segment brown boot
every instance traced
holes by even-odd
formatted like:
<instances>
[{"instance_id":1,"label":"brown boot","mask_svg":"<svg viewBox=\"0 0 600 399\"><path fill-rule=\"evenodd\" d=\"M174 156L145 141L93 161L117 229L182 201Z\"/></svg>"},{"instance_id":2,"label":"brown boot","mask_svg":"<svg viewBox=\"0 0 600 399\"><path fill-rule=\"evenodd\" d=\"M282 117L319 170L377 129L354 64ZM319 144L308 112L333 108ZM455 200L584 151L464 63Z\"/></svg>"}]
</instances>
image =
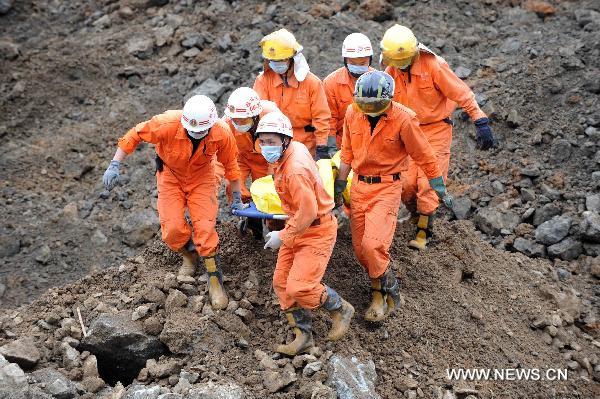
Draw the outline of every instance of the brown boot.
<instances>
[{"instance_id":1,"label":"brown boot","mask_svg":"<svg viewBox=\"0 0 600 399\"><path fill-rule=\"evenodd\" d=\"M221 269L219 265L219 259L217 255L204 257L204 261L208 277L208 282L209 296L211 303L213 309L218 310L227 308L228 302L228 298L223 286L223 278Z\"/></svg>"},{"instance_id":2,"label":"brown boot","mask_svg":"<svg viewBox=\"0 0 600 399\"><path fill-rule=\"evenodd\" d=\"M276 352L290 356L295 356L309 351L314 345L312 334L312 324L310 312L308 310L296 307L286 311L286 316L289 324L293 329L295 335L295 339L291 343L279 345L275 348Z\"/></svg>"},{"instance_id":3,"label":"brown boot","mask_svg":"<svg viewBox=\"0 0 600 399\"><path fill-rule=\"evenodd\" d=\"M182 256L183 260L182 265L179 270L178 273L179 276L185 276L192 277L195 275L198 261L199 258L197 253L194 248L194 250L189 250L186 244L182 249L178 251Z\"/></svg>"},{"instance_id":4,"label":"brown boot","mask_svg":"<svg viewBox=\"0 0 600 399\"><path fill-rule=\"evenodd\" d=\"M327 298L322 305L323 308L329 311L332 319L332 326L329 332L327 339L331 341L336 341L342 338L349 330L351 320L355 312L354 307L342 298L339 295L336 291L326 286Z\"/></svg>"},{"instance_id":5,"label":"brown boot","mask_svg":"<svg viewBox=\"0 0 600 399\"><path fill-rule=\"evenodd\" d=\"M433 215L424 215L420 214L417 223L417 229L415 239L411 240L408 245L411 248L419 250L423 250L426 249L429 239L432 235L432 227Z\"/></svg>"},{"instance_id":6,"label":"brown boot","mask_svg":"<svg viewBox=\"0 0 600 399\"><path fill-rule=\"evenodd\" d=\"M382 321L385 318L387 305L385 300L380 278L371 278L371 289L372 299L370 304L365 313L365 318L367 321L376 322Z\"/></svg>"}]
</instances>

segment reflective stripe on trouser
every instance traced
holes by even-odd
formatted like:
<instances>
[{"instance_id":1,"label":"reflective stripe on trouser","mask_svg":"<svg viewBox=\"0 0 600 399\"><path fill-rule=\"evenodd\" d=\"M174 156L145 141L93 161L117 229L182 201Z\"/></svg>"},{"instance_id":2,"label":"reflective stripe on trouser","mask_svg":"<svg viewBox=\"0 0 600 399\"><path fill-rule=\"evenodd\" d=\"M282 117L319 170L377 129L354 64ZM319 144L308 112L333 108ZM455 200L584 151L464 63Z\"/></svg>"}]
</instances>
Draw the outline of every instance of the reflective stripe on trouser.
<instances>
[{"instance_id":1,"label":"reflective stripe on trouser","mask_svg":"<svg viewBox=\"0 0 600 399\"><path fill-rule=\"evenodd\" d=\"M379 278L386 270L390 262L389 251L394 235L397 222L397 216L401 201L402 185L401 180L384 183L369 184L358 180L355 173L351 188L351 206L350 215L352 242L356 257L366 270L371 278Z\"/></svg>"},{"instance_id":2,"label":"reflective stripe on trouser","mask_svg":"<svg viewBox=\"0 0 600 399\"><path fill-rule=\"evenodd\" d=\"M416 211L421 214L430 215L435 212L439 204L438 196L434 190L430 187L428 178L413 160L409 157L407 171L402 173L402 201L410 209L414 211L416 202ZM452 139L452 126L445 122L441 121L427 125L421 125L421 128L435 152L439 167L445 180L446 180L448 172L450 156L450 151Z\"/></svg>"},{"instance_id":3,"label":"reflective stripe on trouser","mask_svg":"<svg viewBox=\"0 0 600 399\"><path fill-rule=\"evenodd\" d=\"M308 309L313 309L321 306L321 298L325 287L321 282L334 247L337 235L337 220L332 216L329 221L323 221L320 225L310 227L300 236L295 239L293 247L282 245L279 251L277 262L273 278L273 286L283 311L296 305Z\"/></svg>"},{"instance_id":4,"label":"reflective stripe on trouser","mask_svg":"<svg viewBox=\"0 0 600 399\"><path fill-rule=\"evenodd\" d=\"M163 172L157 173L158 198L157 205L161 227L163 241L173 250L179 250L186 244L191 237L196 247L197 252L202 256L214 254L218 246L219 241L215 226L218 207L216 192L216 180L213 167L207 167L205 173L199 173L186 182L182 182L173 175L169 168L165 165ZM189 225L184 216L187 207L193 226Z\"/></svg>"},{"instance_id":5,"label":"reflective stripe on trouser","mask_svg":"<svg viewBox=\"0 0 600 399\"><path fill-rule=\"evenodd\" d=\"M238 157L238 163L240 170L240 179L242 198L243 202L247 203L252 200L250 191L246 185L249 176L252 182L269 174L269 167L261 153L254 153L250 154L248 153L243 155L241 153ZM232 203L232 197L230 185L227 185L226 192L229 203Z\"/></svg>"}]
</instances>

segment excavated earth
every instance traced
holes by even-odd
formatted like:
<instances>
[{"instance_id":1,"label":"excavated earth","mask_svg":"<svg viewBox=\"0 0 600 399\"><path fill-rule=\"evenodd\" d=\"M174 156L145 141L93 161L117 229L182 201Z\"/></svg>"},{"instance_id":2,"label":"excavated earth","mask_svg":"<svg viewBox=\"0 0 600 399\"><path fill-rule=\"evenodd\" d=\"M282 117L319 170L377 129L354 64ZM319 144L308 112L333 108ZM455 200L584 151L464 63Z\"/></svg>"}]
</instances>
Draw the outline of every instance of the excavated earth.
<instances>
[{"instance_id":1,"label":"excavated earth","mask_svg":"<svg viewBox=\"0 0 600 399\"><path fill-rule=\"evenodd\" d=\"M135 384L159 387L161 394L193 398L195 388L220 386L232 396L242 390L246 397L322 398L345 394L337 383L336 358L357 359L370 373L354 375L358 380L378 377L362 397L407 398L594 398L600 396L600 104L600 4L596 1L387 1L383 0L312 2L105 0L106 1L0 1L0 193L2 204L0 231L0 351L10 364L0 357L0 397L46 397L55 385L40 383L40 375L57 369L71 393L53 391L54 397L159 397L134 395ZM361 319L368 300L368 280L353 256L348 233L342 228L325 280L357 307L357 314L349 336L335 345L324 340L329 318L317 311L315 358L280 359L272 353L273 344L285 340L289 332L269 285L276 257L247 237L237 237L234 220L221 211L219 228L227 289L235 301L228 310L214 314L205 305L204 280L176 281L178 258L159 242L152 147L142 145L126 162L120 187L104 194L100 179L115 149L116 139L134 124L166 109L180 108L185 95L207 93L221 109L232 89L251 84L261 67L258 43L263 35L283 26L296 33L314 73L322 78L341 65L340 44L348 32L363 31L375 43L394 21L411 26L420 40L445 59L474 90L501 144L490 153L475 150L473 125L457 110L449 187L459 206L436 221L436 240L426 254L409 251L405 244L413 230L408 223L399 223L392 252L402 277L405 305L399 313L379 326ZM104 317L122 317L163 352L145 364L110 363L86 343L76 309L88 329ZM459 381L446 378L447 368L568 369L567 381Z\"/></svg>"}]
</instances>

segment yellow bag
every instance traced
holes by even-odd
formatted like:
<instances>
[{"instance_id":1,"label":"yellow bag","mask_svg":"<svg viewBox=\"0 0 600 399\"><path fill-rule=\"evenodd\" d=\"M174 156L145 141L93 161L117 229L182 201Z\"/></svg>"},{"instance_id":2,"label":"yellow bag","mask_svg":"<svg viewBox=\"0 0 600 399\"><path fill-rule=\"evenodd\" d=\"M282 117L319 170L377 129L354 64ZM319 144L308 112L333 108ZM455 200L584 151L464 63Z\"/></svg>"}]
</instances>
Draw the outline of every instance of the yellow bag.
<instances>
[{"instance_id":1,"label":"yellow bag","mask_svg":"<svg viewBox=\"0 0 600 399\"><path fill-rule=\"evenodd\" d=\"M350 204L350 191L352 183L353 175L352 169L349 174L347 179L347 183L345 191L343 192L343 196L345 204L349 206ZM341 151L339 151L332 157L331 161L333 166L334 172L334 180L336 179L339 171L339 167L341 162Z\"/></svg>"},{"instance_id":2,"label":"yellow bag","mask_svg":"<svg viewBox=\"0 0 600 399\"><path fill-rule=\"evenodd\" d=\"M281 205L281 201L276 191L274 184L273 176L268 175L253 182L250 188L250 192L254 203L257 209L262 212L272 214L284 214ZM317 160L317 165L323 186L328 194L333 198L334 192L334 184L335 176L331 160L327 159Z\"/></svg>"}]
</instances>

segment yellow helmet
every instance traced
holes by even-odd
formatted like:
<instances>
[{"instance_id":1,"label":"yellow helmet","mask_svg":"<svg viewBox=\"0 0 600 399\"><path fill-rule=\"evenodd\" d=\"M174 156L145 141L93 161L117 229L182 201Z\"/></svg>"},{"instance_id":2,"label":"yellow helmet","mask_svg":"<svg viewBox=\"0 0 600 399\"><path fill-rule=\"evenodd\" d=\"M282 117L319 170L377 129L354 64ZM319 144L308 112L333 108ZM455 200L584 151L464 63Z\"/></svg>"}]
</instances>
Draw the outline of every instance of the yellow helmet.
<instances>
[{"instance_id":1,"label":"yellow helmet","mask_svg":"<svg viewBox=\"0 0 600 399\"><path fill-rule=\"evenodd\" d=\"M297 52L301 51L303 47L296 41L296 39L292 33L285 29L281 29L267 35L261 40L260 45L262 48L262 54L265 59L275 61L285 60L293 57Z\"/></svg>"},{"instance_id":2,"label":"yellow helmet","mask_svg":"<svg viewBox=\"0 0 600 399\"><path fill-rule=\"evenodd\" d=\"M400 68L404 68L410 65L418 52L418 43L416 38L412 31L407 27L396 24L386 31L380 43L382 57L382 61L387 65Z\"/></svg>"}]
</instances>

